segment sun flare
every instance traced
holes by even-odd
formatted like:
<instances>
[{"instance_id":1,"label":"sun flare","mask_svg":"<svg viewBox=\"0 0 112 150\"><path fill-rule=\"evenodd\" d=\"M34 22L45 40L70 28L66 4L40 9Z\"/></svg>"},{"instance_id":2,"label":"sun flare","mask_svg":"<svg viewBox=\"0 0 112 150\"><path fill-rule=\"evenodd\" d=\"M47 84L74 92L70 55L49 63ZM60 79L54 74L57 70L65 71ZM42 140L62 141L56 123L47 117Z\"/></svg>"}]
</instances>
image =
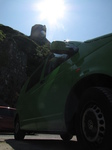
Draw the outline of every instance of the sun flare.
<instances>
[{"instance_id":1,"label":"sun flare","mask_svg":"<svg viewBox=\"0 0 112 150\"><path fill-rule=\"evenodd\" d=\"M52 0L41 0L36 6L36 7L39 12L39 16L40 20L46 20L49 24L54 25L52 24L57 24L57 22L58 22L62 19L64 18L65 12L66 7L65 6L64 0L54 0L56 1Z\"/></svg>"}]
</instances>

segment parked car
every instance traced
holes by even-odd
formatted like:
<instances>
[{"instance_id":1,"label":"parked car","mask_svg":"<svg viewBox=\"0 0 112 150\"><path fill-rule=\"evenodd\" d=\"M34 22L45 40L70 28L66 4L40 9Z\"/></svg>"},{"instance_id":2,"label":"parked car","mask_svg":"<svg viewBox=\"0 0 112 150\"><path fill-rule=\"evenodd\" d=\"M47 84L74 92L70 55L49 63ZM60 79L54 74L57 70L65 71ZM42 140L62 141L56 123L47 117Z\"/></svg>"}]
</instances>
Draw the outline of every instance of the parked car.
<instances>
[{"instance_id":1,"label":"parked car","mask_svg":"<svg viewBox=\"0 0 112 150\"><path fill-rule=\"evenodd\" d=\"M14 117L16 110L17 109L6 106L0 106L0 131L14 131Z\"/></svg>"},{"instance_id":2,"label":"parked car","mask_svg":"<svg viewBox=\"0 0 112 150\"><path fill-rule=\"evenodd\" d=\"M107 146L112 146L111 140L112 138L112 34L108 34L106 35L82 42L72 41L67 42L65 41L55 41L51 43L51 50L54 54L54 57L50 59L48 57L43 63L32 75L27 81L24 85L21 91L17 105L17 113L15 119L15 131L14 135L16 140L23 140L26 132L31 131L41 133L51 133L60 134L63 140L70 140L74 134L76 135L79 142L81 142L86 148L88 147L91 149L97 150L97 148L103 149L107 149Z\"/></svg>"}]
</instances>

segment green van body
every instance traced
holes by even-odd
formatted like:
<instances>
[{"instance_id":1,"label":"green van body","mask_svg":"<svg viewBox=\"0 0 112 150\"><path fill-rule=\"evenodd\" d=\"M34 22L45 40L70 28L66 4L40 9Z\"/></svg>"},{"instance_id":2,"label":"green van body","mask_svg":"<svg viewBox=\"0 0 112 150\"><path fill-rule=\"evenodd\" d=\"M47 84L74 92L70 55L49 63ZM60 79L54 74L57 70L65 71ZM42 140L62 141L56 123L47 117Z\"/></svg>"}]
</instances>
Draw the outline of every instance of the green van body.
<instances>
[{"instance_id":1,"label":"green van body","mask_svg":"<svg viewBox=\"0 0 112 150\"><path fill-rule=\"evenodd\" d=\"M76 124L75 119L77 115L78 108L80 105L80 99L82 94L88 89L92 87L105 87L112 90L112 34L108 34L103 36L82 42L74 41L68 41L70 42L62 41L55 41L51 43L51 51L56 50L54 51L63 50L68 51L72 49L77 50L73 55L56 67L56 68L46 75L45 75L48 65L48 58L43 63L42 67L38 68L27 81L24 85L20 93L17 105L17 114L15 120L19 117L20 130L28 131L32 131L42 133L51 133L62 134L70 132L74 135L78 134L75 128ZM41 69L41 74L40 72Z\"/></svg>"}]
</instances>

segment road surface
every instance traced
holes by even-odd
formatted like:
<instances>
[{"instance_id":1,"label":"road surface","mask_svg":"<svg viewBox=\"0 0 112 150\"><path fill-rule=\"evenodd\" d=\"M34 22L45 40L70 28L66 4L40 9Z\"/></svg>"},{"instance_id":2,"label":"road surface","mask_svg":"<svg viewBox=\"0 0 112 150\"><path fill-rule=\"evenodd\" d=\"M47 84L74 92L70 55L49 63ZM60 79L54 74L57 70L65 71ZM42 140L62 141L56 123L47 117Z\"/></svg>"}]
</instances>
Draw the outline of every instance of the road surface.
<instances>
[{"instance_id":1,"label":"road surface","mask_svg":"<svg viewBox=\"0 0 112 150\"><path fill-rule=\"evenodd\" d=\"M22 141L18 141L14 140L14 138L13 134L4 133L0 133L0 150L75 150L73 149L78 150L83 150L77 141L75 135L70 142L65 142L62 140L61 139L59 135L50 135L46 134L48 135L42 134L36 135L32 135L28 136L30 135L25 136L25 139Z\"/></svg>"}]
</instances>

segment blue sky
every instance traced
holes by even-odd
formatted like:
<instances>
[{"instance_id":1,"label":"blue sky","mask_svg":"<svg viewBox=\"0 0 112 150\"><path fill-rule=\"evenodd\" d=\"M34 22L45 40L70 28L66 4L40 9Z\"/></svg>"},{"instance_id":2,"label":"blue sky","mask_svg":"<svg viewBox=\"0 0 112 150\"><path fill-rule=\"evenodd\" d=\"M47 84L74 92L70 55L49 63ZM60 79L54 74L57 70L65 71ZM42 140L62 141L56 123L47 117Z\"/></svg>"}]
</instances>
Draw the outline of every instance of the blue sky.
<instances>
[{"instance_id":1,"label":"blue sky","mask_svg":"<svg viewBox=\"0 0 112 150\"><path fill-rule=\"evenodd\" d=\"M51 42L55 40L66 40L83 41L97 37L105 34L112 33L112 0L0 0L0 23L11 27L29 36L30 35L31 27L36 24L41 24L46 25L47 29L47 36L46 34L47 39Z\"/></svg>"}]
</instances>

